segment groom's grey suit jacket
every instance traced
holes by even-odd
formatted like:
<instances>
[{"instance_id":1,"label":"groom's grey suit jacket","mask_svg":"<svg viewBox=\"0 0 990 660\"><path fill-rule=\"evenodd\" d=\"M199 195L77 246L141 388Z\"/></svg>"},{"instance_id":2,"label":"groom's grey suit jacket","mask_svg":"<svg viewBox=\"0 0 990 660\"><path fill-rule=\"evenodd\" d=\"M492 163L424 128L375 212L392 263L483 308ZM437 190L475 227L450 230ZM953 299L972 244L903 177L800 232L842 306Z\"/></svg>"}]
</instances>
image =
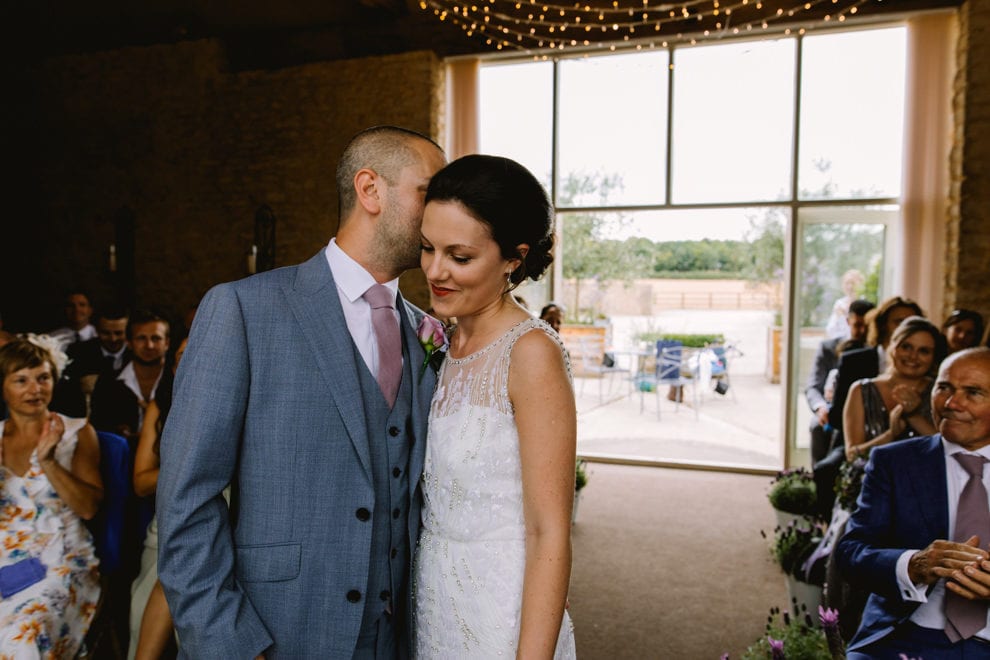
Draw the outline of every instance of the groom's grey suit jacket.
<instances>
[{"instance_id":1,"label":"groom's grey suit jacket","mask_svg":"<svg viewBox=\"0 0 990 660\"><path fill-rule=\"evenodd\" d=\"M387 429L368 429L358 371L366 368L350 337L326 256L322 250L309 261L213 288L199 305L187 350L177 373L174 401L161 442L162 462L158 489L159 573L174 618L183 656L197 658L251 658L267 648L269 657L352 657L367 599L379 596L367 593L373 522L367 519L376 506L370 443L383 441ZM419 530L420 502L418 486L423 466L428 410L436 379L432 369L421 370L425 356L415 331L421 312L398 297L406 365L403 378L412 377L409 423L405 429L388 428L389 434L409 443L408 556L412 556ZM231 483L231 507L227 506L221 492Z\"/></svg>"}]
</instances>

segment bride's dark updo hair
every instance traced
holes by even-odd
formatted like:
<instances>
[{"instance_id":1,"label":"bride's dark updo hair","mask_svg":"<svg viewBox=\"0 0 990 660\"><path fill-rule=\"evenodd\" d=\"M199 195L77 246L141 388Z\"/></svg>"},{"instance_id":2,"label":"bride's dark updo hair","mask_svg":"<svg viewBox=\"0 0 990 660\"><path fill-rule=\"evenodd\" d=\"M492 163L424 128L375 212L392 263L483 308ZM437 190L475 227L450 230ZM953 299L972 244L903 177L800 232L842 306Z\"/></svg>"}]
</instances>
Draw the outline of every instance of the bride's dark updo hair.
<instances>
[{"instance_id":1,"label":"bride's dark updo hair","mask_svg":"<svg viewBox=\"0 0 990 660\"><path fill-rule=\"evenodd\" d=\"M525 167L508 158L486 155L468 155L451 162L431 179L426 195L426 202L458 202L476 219L488 226L505 259L520 259L521 263L510 275L510 287L514 288L527 278L534 280L539 279L553 260L550 253L553 246L553 210L546 192L540 183ZM516 247L521 244L527 244L529 249L525 257L521 257Z\"/></svg>"}]
</instances>

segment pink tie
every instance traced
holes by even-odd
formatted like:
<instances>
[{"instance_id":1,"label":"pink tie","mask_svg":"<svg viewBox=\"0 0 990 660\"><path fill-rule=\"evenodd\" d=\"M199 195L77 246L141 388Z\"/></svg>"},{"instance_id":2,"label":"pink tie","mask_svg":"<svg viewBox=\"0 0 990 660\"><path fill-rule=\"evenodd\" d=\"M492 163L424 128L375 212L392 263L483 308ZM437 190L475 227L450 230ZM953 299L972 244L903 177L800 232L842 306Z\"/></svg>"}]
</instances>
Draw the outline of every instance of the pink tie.
<instances>
[{"instance_id":1,"label":"pink tie","mask_svg":"<svg viewBox=\"0 0 990 660\"><path fill-rule=\"evenodd\" d=\"M378 371L376 378L384 397L391 409L395 401L401 377L402 361L402 352L399 328L395 318L392 294L386 286L379 284L375 284L362 295L372 308L372 322L378 347Z\"/></svg>"},{"instance_id":2,"label":"pink tie","mask_svg":"<svg viewBox=\"0 0 990 660\"><path fill-rule=\"evenodd\" d=\"M978 455L958 453L952 455L970 476L960 495L957 508L954 540L963 543L974 535L978 536L982 547L985 547L990 539L990 509L987 492L982 481L983 467L986 459ZM969 638L987 625L987 601L965 599L947 590L945 591L946 635L953 642Z\"/></svg>"}]
</instances>

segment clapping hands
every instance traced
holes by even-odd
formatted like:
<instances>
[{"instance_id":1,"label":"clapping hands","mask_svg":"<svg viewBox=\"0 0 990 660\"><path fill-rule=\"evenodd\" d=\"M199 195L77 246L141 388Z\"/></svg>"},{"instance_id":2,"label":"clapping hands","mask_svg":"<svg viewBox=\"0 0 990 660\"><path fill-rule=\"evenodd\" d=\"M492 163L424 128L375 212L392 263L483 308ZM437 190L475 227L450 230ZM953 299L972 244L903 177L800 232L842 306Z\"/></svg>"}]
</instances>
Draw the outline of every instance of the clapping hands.
<instances>
[{"instance_id":1,"label":"clapping hands","mask_svg":"<svg viewBox=\"0 0 990 660\"><path fill-rule=\"evenodd\" d=\"M39 440L37 446L38 462L43 465L55 461L55 450L58 444L61 440L65 430L64 422L58 414L54 413L49 413L48 419L44 422Z\"/></svg>"},{"instance_id":2,"label":"clapping hands","mask_svg":"<svg viewBox=\"0 0 990 660\"><path fill-rule=\"evenodd\" d=\"M902 416L909 416L917 411L922 402L921 396L913 386L905 384L894 385L892 391L892 395L894 399L902 409Z\"/></svg>"}]
</instances>

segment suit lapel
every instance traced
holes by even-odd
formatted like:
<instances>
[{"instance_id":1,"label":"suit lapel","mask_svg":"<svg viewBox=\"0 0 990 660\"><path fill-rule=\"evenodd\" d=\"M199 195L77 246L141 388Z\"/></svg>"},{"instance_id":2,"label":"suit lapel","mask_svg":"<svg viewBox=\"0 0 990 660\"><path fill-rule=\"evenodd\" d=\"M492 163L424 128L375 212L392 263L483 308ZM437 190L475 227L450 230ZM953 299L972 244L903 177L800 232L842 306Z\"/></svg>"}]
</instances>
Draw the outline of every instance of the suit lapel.
<instances>
[{"instance_id":1,"label":"suit lapel","mask_svg":"<svg viewBox=\"0 0 990 660\"><path fill-rule=\"evenodd\" d=\"M910 462L903 468L908 474L907 482L911 491L918 514L932 532L931 538L948 538L948 501L946 489L945 457L940 434L929 436L928 441L920 444L917 459Z\"/></svg>"},{"instance_id":2,"label":"suit lapel","mask_svg":"<svg viewBox=\"0 0 990 660\"><path fill-rule=\"evenodd\" d=\"M409 473L410 477L410 489L415 492L422 470L424 461L429 407L435 385L436 375L428 365L424 371L425 352L419 341L416 330L419 318L413 308L405 302L400 293L397 299L397 308L403 313L400 313L402 330L410 362L410 372L412 376L412 397L411 418L414 442L411 448Z\"/></svg>"},{"instance_id":3,"label":"suit lapel","mask_svg":"<svg viewBox=\"0 0 990 660\"><path fill-rule=\"evenodd\" d=\"M368 434L363 411L364 405L360 387L356 386L359 377L354 345L349 333L339 298L325 254L322 250L312 258L299 266L293 288L285 292L287 301L311 348L317 368L321 372L349 435L351 441L369 480L372 476L370 450L367 443Z\"/></svg>"}]
</instances>

